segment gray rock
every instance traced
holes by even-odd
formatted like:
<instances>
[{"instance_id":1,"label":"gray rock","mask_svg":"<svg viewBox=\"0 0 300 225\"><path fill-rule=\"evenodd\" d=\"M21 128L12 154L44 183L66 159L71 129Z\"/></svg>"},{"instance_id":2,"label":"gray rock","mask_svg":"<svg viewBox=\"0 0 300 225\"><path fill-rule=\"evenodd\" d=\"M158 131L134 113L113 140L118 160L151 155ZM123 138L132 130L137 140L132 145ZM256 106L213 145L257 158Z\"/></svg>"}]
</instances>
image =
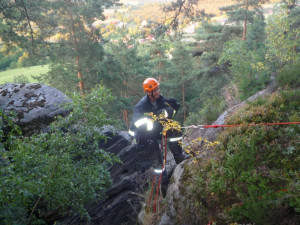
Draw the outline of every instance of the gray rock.
<instances>
[{"instance_id":1,"label":"gray rock","mask_svg":"<svg viewBox=\"0 0 300 225\"><path fill-rule=\"evenodd\" d=\"M46 128L49 124L55 120L55 117L60 115L65 116L71 111L63 107L63 103L64 104L71 101L67 96L60 91L52 87L40 84L34 84L30 83L26 84L20 84L8 83L0 86L0 108L5 112L15 111L17 115L17 119L16 123L20 126L24 135L30 135L41 131Z\"/></svg>"},{"instance_id":2,"label":"gray rock","mask_svg":"<svg viewBox=\"0 0 300 225\"><path fill-rule=\"evenodd\" d=\"M110 173L113 181L113 185L107 192L107 199L99 201L87 206L87 211L91 219L90 221L82 221L79 215L73 215L63 219L57 224L85 224L118 225L122 224L133 225L137 224L139 214L145 201L143 193L146 191L153 178L154 172L153 168L162 168L162 154L157 143L149 143L145 149L136 149L135 145L132 144L129 134L123 131L119 132L109 126L107 126L101 130L108 137L107 141L100 143L99 146L109 152L116 154L121 159L122 163L117 163L110 167ZM169 168L171 170L171 164Z\"/></svg>"}]
</instances>

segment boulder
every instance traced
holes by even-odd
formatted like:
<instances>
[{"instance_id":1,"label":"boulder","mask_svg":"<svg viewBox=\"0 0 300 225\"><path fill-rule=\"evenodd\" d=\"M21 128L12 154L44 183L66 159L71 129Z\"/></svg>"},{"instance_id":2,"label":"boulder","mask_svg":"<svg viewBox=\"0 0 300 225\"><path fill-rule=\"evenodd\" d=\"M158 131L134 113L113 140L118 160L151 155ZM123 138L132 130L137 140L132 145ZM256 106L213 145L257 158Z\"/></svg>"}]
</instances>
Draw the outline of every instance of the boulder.
<instances>
[{"instance_id":1,"label":"boulder","mask_svg":"<svg viewBox=\"0 0 300 225\"><path fill-rule=\"evenodd\" d=\"M65 116L71 111L63 107L63 104L67 103L71 101L67 96L60 91L52 87L40 84L31 84L33 83L23 84L8 83L0 86L0 110L7 112L16 111L17 119L16 123L20 126L24 136L27 136L41 131L45 129L50 123L54 121L56 117L60 115Z\"/></svg>"}]
</instances>

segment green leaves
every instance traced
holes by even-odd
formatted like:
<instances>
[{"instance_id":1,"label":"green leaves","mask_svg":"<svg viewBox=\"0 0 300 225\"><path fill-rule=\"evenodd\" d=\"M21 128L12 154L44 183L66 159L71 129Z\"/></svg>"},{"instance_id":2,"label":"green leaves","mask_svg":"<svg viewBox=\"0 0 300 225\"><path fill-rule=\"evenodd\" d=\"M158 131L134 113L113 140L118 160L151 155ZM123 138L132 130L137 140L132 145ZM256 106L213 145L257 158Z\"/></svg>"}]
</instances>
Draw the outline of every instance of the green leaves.
<instances>
[{"instance_id":1,"label":"green leaves","mask_svg":"<svg viewBox=\"0 0 300 225\"><path fill-rule=\"evenodd\" d=\"M204 210L215 212L215 223L249 223L264 224L281 223L286 219L296 221L298 217L299 207L299 165L300 161L299 125L267 126L248 126L250 122L261 123L296 121L300 120L299 107L299 90L290 90L275 94L264 100L259 100L248 105L229 118L227 124L246 124L235 128L226 128L218 138L219 144L209 162L203 158L199 158L200 166L193 164L185 173L184 178L187 201L190 209L198 213L192 220L209 220L208 216L202 214L203 210L194 199L205 198L207 205ZM287 207L296 213L291 213L284 217ZM278 218L279 213L282 217Z\"/></svg>"},{"instance_id":2,"label":"green leaves","mask_svg":"<svg viewBox=\"0 0 300 225\"><path fill-rule=\"evenodd\" d=\"M264 87L264 85L268 79L267 70L264 59L258 51L250 51L247 47L247 43L243 41L239 40L233 40L226 43L219 61L220 64L230 63L230 70L231 74L234 78L234 81L237 85L239 87L240 97L243 100L255 93Z\"/></svg>"},{"instance_id":3,"label":"green leaves","mask_svg":"<svg viewBox=\"0 0 300 225\"><path fill-rule=\"evenodd\" d=\"M15 138L10 143L8 151L1 152L1 158L10 159L8 163L1 165L0 186L0 219L9 224L19 221L36 223L46 214L50 211L57 210L62 214L73 212L79 212L82 216L87 215L84 209L84 205L93 201L99 200L105 196L105 191L111 184L110 175L108 171L108 166L119 160L116 157L102 150L98 147L100 141L104 141L106 137L101 132L101 127L109 123L103 109L112 98L108 90L101 86L99 86L84 98L78 95L73 95L73 103L67 107L72 107L72 111L68 117L64 118L60 118L50 126L50 130L48 133L36 134L30 137L24 138Z\"/></svg>"},{"instance_id":4,"label":"green leaves","mask_svg":"<svg viewBox=\"0 0 300 225\"><path fill-rule=\"evenodd\" d=\"M266 26L267 38L267 44L269 47L268 55L267 56L269 61L273 64L280 69L285 65L291 63L295 63L298 58L299 60L299 53L297 53L296 48L299 44L299 36L300 28L298 27L294 28L295 24L297 26L296 21L297 17L289 17L290 12L287 9L281 8L278 13L275 14L269 18L267 28Z\"/></svg>"}]
</instances>

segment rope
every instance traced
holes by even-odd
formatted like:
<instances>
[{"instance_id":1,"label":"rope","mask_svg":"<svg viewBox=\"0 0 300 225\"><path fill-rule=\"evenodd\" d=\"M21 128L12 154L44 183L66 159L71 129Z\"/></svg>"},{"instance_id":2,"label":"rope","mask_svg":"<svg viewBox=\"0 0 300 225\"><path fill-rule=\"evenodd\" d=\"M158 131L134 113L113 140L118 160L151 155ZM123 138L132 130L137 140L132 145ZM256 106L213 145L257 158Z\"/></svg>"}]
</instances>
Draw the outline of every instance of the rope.
<instances>
[{"instance_id":1,"label":"rope","mask_svg":"<svg viewBox=\"0 0 300 225\"><path fill-rule=\"evenodd\" d=\"M162 171L160 175L159 181L157 187L156 195L153 205L153 212L156 212L156 202L158 197L160 185L162 177L163 172L165 168L166 162L167 145L167 144L167 135L163 136L162 135L162 144L164 139L164 158L162 169ZM163 137L164 137L166 138L163 139ZM149 204L150 206L150 203Z\"/></svg>"},{"instance_id":2,"label":"rope","mask_svg":"<svg viewBox=\"0 0 300 225\"><path fill-rule=\"evenodd\" d=\"M156 210L156 203L158 196L159 192L160 184L162 177L162 172L160 175L159 181L157 187L156 195L153 205L153 211L155 214Z\"/></svg>"},{"instance_id":3,"label":"rope","mask_svg":"<svg viewBox=\"0 0 300 225\"><path fill-rule=\"evenodd\" d=\"M187 129L191 128L194 129L200 129L211 128L228 127L236 127L241 126L244 124L240 124L226 125L228 124L220 125L215 124L213 125L195 125L183 127L180 128ZM266 126L281 125L285 125L300 124L300 122L279 122L277 123L260 123L254 124L256 123L252 123L246 124L249 126L253 125Z\"/></svg>"}]
</instances>

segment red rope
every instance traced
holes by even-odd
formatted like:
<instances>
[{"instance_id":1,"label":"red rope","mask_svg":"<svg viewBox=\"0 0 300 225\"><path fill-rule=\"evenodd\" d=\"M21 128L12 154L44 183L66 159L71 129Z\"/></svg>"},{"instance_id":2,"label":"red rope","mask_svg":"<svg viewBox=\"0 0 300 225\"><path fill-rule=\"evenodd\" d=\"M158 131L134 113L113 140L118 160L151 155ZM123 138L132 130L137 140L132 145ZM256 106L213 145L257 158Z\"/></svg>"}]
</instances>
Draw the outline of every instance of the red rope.
<instances>
[{"instance_id":1,"label":"red rope","mask_svg":"<svg viewBox=\"0 0 300 225\"><path fill-rule=\"evenodd\" d=\"M156 212L156 202L158 197L160 185L161 180L162 176L162 172L160 175L159 182L158 182L156 195L153 205L153 212Z\"/></svg>"},{"instance_id":2,"label":"red rope","mask_svg":"<svg viewBox=\"0 0 300 225\"><path fill-rule=\"evenodd\" d=\"M253 125L263 125L267 126L278 125L287 125L296 124L300 124L300 122L280 122L276 123L257 123L259 124L252 123L248 124L248 126ZM212 128L227 127L235 127L243 125L241 124L238 124L234 125L203 125L203 128Z\"/></svg>"},{"instance_id":3,"label":"red rope","mask_svg":"<svg viewBox=\"0 0 300 225\"><path fill-rule=\"evenodd\" d=\"M165 135L165 144L164 148L165 146L164 159L164 165L166 164L166 159L167 145L167 135ZM164 167L164 166L163 166L163 167Z\"/></svg>"},{"instance_id":4,"label":"red rope","mask_svg":"<svg viewBox=\"0 0 300 225\"><path fill-rule=\"evenodd\" d=\"M163 161L162 171L160 175L159 181L157 187L156 195L153 205L153 212L157 211L156 210L156 202L158 197L160 185L162 177L162 174L165 168L166 160L167 144L167 135L163 136L165 137L164 143L163 140L163 137L162 140L162 144L163 142L164 144L164 163ZM149 203L150 205L150 200Z\"/></svg>"}]
</instances>

